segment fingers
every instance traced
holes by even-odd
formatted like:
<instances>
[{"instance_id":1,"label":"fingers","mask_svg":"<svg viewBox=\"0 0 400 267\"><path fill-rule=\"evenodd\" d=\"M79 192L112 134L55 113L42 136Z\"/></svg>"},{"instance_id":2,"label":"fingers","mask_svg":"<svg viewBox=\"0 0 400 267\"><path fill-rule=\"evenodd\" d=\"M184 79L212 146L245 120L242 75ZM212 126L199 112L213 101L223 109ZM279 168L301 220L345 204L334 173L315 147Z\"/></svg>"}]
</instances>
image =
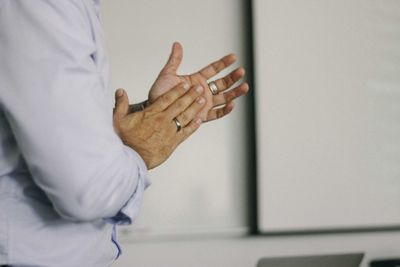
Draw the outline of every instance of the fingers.
<instances>
[{"instance_id":1,"label":"fingers","mask_svg":"<svg viewBox=\"0 0 400 267\"><path fill-rule=\"evenodd\" d=\"M221 92L222 92L228 89L234 84L242 78L244 77L245 73L245 72L244 68L241 67L236 69L224 77L219 79L215 81L216 84L218 89L218 93Z\"/></svg>"},{"instance_id":2,"label":"fingers","mask_svg":"<svg viewBox=\"0 0 400 267\"><path fill-rule=\"evenodd\" d=\"M229 66L234 63L237 59L235 54L230 54L224 57L219 60L212 63L201 70L199 72L201 75L207 79L209 79L217 74L221 71Z\"/></svg>"},{"instance_id":3,"label":"fingers","mask_svg":"<svg viewBox=\"0 0 400 267\"><path fill-rule=\"evenodd\" d=\"M129 110L129 100L125 90L120 88L115 93L115 103L114 114L114 118L119 119L121 119L128 114Z\"/></svg>"},{"instance_id":4,"label":"fingers","mask_svg":"<svg viewBox=\"0 0 400 267\"><path fill-rule=\"evenodd\" d=\"M219 119L227 115L232 111L234 107L234 102L232 101L246 94L249 90L249 85L246 83L244 83L227 92L222 94L214 95L213 98L214 109L210 110L207 115L207 120L205 121L210 121L214 120Z\"/></svg>"},{"instance_id":5,"label":"fingers","mask_svg":"<svg viewBox=\"0 0 400 267\"><path fill-rule=\"evenodd\" d=\"M162 70L161 72L168 73L176 74L177 71L182 61L183 55L183 49L180 43L179 42L175 42L172 47L172 50L169 58L166 64Z\"/></svg>"},{"instance_id":6,"label":"fingers","mask_svg":"<svg viewBox=\"0 0 400 267\"><path fill-rule=\"evenodd\" d=\"M200 85L192 87L192 88L187 94L182 97L177 102L170 106L170 110L172 117L177 119L180 123L182 128L177 134L179 137L181 142L188 138L192 134L201 126L202 120L199 116L199 114L204 107L206 102L205 98L201 96L204 90ZM187 107L183 112L181 110Z\"/></svg>"},{"instance_id":7,"label":"fingers","mask_svg":"<svg viewBox=\"0 0 400 267\"><path fill-rule=\"evenodd\" d=\"M194 102L183 112L176 117L180 123L181 123L182 127L186 127L197 115L202 109L204 104L205 104L205 99L202 97L198 97L195 102Z\"/></svg>"},{"instance_id":8,"label":"fingers","mask_svg":"<svg viewBox=\"0 0 400 267\"><path fill-rule=\"evenodd\" d=\"M190 119L189 121L193 119L194 118L190 116L198 107L195 106L200 106L200 107L206 102L200 100L203 99L198 97L203 93L204 90L202 86L198 85L196 85L191 88L188 92L176 101L169 106L166 111L172 119L173 118L177 117L180 113L185 113L185 120ZM188 108L188 112L186 114L185 112ZM198 99L198 101L194 100Z\"/></svg>"},{"instance_id":9,"label":"fingers","mask_svg":"<svg viewBox=\"0 0 400 267\"><path fill-rule=\"evenodd\" d=\"M210 110L207 116L207 122L210 121L214 120L219 119L229 114L233 110L234 106L234 102L229 102L223 107L215 109Z\"/></svg>"},{"instance_id":10,"label":"fingers","mask_svg":"<svg viewBox=\"0 0 400 267\"><path fill-rule=\"evenodd\" d=\"M237 98L242 96L246 94L249 90L249 86L247 83L243 83L233 89L222 94L218 94L213 96L213 105L214 107L224 105L236 99Z\"/></svg>"},{"instance_id":11,"label":"fingers","mask_svg":"<svg viewBox=\"0 0 400 267\"><path fill-rule=\"evenodd\" d=\"M183 83L179 84L163 95L162 95L158 98L157 98L155 102L147 108L148 112L151 113L157 113L162 111L166 109L173 103L183 95L187 92L190 87L187 83Z\"/></svg>"},{"instance_id":12,"label":"fingers","mask_svg":"<svg viewBox=\"0 0 400 267\"><path fill-rule=\"evenodd\" d=\"M193 120L188 125L181 130L181 142L185 140L191 135L199 128L202 123L202 122L201 118L197 118Z\"/></svg>"}]
</instances>

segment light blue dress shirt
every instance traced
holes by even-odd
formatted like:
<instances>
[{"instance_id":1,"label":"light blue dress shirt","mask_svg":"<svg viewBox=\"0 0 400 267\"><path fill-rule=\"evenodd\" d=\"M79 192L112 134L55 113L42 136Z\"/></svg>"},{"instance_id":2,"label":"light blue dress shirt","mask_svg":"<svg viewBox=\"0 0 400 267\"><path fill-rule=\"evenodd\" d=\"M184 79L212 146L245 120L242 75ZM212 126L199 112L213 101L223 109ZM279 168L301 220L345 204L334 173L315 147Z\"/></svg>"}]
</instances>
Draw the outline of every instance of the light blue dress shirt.
<instances>
[{"instance_id":1,"label":"light blue dress shirt","mask_svg":"<svg viewBox=\"0 0 400 267\"><path fill-rule=\"evenodd\" d=\"M146 165L136 152L123 144L114 131L112 122L113 94L110 84L109 65L104 46L103 35L98 15L99 3L94 0L0 0L0 263L19 267L36 266L95 267L110 266L120 253L115 234L115 224L131 224L138 213L144 190L148 185Z\"/></svg>"}]
</instances>

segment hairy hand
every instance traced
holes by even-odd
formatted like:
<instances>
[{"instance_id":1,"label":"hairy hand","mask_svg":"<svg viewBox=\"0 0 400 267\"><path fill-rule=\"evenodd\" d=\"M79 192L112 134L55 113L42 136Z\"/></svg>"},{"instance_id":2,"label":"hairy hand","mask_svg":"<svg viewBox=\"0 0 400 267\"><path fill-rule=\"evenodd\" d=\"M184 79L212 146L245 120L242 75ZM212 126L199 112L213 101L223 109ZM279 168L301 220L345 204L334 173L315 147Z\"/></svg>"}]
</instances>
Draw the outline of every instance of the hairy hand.
<instances>
[{"instance_id":1,"label":"hairy hand","mask_svg":"<svg viewBox=\"0 0 400 267\"><path fill-rule=\"evenodd\" d=\"M224 77L215 81L219 90L217 95L212 95L208 87L208 80L231 65L236 61L236 56L233 54L228 55L210 64L204 68L190 75L178 75L177 71L183 57L183 47L178 43L174 43L173 45L171 54L166 64L158 76L149 93L149 97L148 99L150 103L154 102L158 97L165 93L171 88L182 82L188 83L190 85L201 85L205 90L204 97L205 95L206 103L200 115L204 122L220 118L230 113L234 107L234 103L233 100L247 93L249 88L247 83L242 83L233 89L229 90L232 86L244 76L245 70L241 67L236 69Z\"/></svg>"},{"instance_id":2,"label":"hairy hand","mask_svg":"<svg viewBox=\"0 0 400 267\"><path fill-rule=\"evenodd\" d=\"M197 130L202 121L198 113L204 108L205 100L203 96L204 90L200 85L190 87L187 83L179 83L166 93L157 98L154 102L141 111L133 113L129 113L129 100L126 92L122 89L117 90L116 95L116 103L113 116L114 122L114 128L124 143L136 151L143 159L149 169L155 168L166 160L180 143L182 142ZM177 126L174 121L174 118L178 119L182 126L181 130L177 132Z\"/></svg>"}]
</instances>

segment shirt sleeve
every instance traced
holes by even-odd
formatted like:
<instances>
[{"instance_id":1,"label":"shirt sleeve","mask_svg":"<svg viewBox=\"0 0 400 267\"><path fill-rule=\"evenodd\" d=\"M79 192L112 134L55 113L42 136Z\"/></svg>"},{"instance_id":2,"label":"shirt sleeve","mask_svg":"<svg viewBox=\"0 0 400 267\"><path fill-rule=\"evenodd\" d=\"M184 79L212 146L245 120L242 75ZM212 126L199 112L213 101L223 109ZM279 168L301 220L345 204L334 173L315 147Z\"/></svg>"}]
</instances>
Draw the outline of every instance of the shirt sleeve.
<instances>
[{"instance_id":1,"label":"shirt sleeve","mask_svg":"<svg viewBox=\"0 0 400 267\"><path fill-rule=\"evenodd\" d=\"M75 221L90 221L110 217L116 224L120 220L131 222L136 215L145 188L148 184L146 166L140 156L133 150L123 144L113 129L112 116L112 103L110 89L105 85L94 59L97 52L95 43L82 1L48 0L27 1L23 0L0 0L1 5L0 15L0 102L12 129L20 150L34 181L46 194L59 214L67 219Z\"/></svg>"}]
</instances>

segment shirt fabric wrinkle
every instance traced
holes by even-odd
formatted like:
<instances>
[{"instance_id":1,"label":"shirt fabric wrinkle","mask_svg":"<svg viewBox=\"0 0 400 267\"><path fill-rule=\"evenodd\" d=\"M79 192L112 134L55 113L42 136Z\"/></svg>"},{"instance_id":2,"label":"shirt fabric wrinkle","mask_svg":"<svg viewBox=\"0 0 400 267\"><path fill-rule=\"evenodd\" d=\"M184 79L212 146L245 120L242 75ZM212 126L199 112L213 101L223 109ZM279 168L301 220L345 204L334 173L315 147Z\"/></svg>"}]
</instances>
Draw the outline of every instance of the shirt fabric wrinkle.
<instances>
[{"instance_id":1,"label":"shirt fabric wrinkle","mask_svg":"<svg viewBox=\"0 0 400 267\"><path fill-rule=\"evenodd\" d=\"M121 253L117 238L117 226L133 223L138 214L145 190L150 184L145 163L138 153L124 145L113 129L112 120L113 101L109 67L104 38L100 23L100 0L79 0L69 1L39 0L35 1L17 0L0 0L0 200L0 265L49 267L110 266ZM84 197L97 199L81 209L79 196L86 192L91 193Z\"/></svg>"}]
</instances>

